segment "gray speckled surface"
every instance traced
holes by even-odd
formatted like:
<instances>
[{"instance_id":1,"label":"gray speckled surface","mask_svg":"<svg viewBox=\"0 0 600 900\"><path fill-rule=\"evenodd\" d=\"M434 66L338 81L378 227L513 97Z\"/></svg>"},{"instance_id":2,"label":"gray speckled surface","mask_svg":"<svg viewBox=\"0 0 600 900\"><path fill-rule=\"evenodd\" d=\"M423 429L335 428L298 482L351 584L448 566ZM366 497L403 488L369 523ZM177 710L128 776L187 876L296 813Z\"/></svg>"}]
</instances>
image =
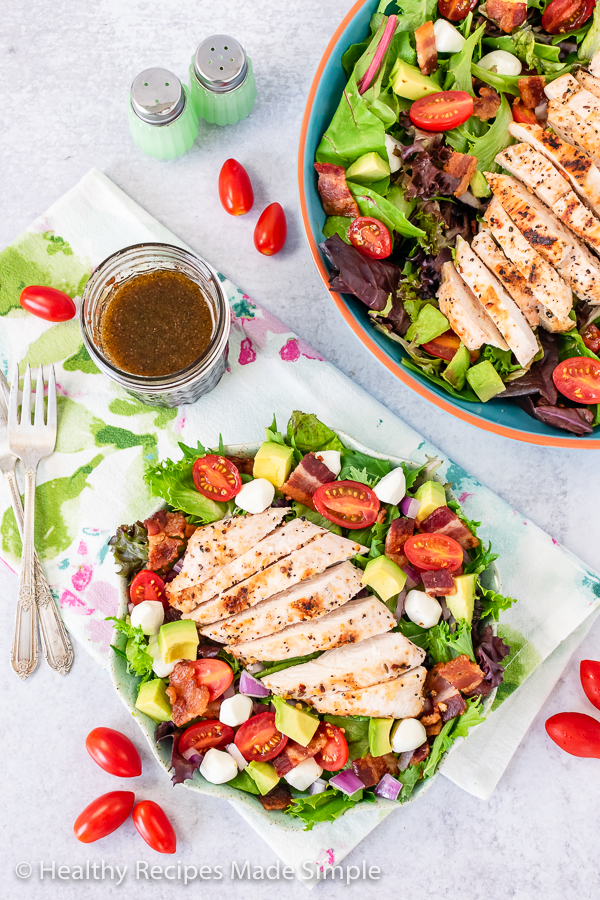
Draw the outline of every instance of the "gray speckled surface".
<instances>
[{"instance_id":1,"label":"gray speckled surface","mask_svg":"<svg viewBox=\"0 0 600 900\"><path fill-rule=\"evenodd\" d=\"M330 35L350 6L349 0L307 0L292 7L272 2L153 0L98 0L93 4L15 0L1 12L0 70L3 98L0 194L0 246L5 244L95 164L123 189L382 402L594 567L599 568L597 452L544 449L494 437L448 417L401 385L367 353L343 323L317 278L300 229L295 173L298 132L309 83ZM232 859L269 867L276 857L226 804L169 786L143 746L145 773L136 785L137 796L157 799L172 816L180 838L176 863L223 867L224 879L191 883L135 878L136 860L165 865L167 861L144 846L130 823L100 844L85 847L72 839L71 825L80 809L98 794L121 785L93 764L84 750L85 734L100 723L120 728L136 739L136 728L114 694L107 676L79 649L72 674L62 681L43 667L28 683L20 684L10 672L7 657L17 582L0 568L2 635L0 666L9 689L3 696L3 780L0 825L5 850L0 868L1 894L9 898L142 897L187 896L304 897L304 886L290 881L232 881L229 876ZM547 741L542 722L563 708L591 712L579 688L578 659L599 655L597 627L592 630L522 744L491 800L485 805L441 778L422 801L389 817L345 862L381 867L381 880L316 887L331 897L401 893L404 898L552 900L597 897L600 884L596 859L597 791L590 787L598 763L566 757ZM219 31L231 32L242 41L253 60L259 95L252 117L232 128L206 126L188 156L166 164L144 158L129 140L124 106L132 77L148 65L162 64L184 77L195 45L203 36ZM252 174L256 207L244 220L231 220L219 205L215 184L222 161L231 155L241 160ZM258 256L252 244L252 229L261 209L274 199L284 204L290 234L285 250L272 260ZM39 878L39 860L70 866L89 861L129 867L124 883ZM37 866L30 879L18 879L13 870L23 860Z\"/></svg>"}]
</instances>

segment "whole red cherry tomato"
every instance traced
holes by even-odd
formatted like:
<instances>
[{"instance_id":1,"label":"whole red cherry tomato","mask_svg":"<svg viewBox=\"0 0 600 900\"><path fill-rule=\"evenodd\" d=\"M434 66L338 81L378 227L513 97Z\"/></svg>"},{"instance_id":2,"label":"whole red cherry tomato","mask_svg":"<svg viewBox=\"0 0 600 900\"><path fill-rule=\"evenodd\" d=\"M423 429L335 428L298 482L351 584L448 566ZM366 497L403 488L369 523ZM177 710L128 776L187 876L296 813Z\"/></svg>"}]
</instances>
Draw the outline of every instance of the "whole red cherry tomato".
<instances>
[{"instance_id":1,"label":"whole red cherry tomato","mask_svg":"<svg viewBox=\"0 0 600 900\"><path fill-rule=\"evenodd\" d=\"M370 258L380 259L388 257L391 253L392 249L391 237L388 229L383 223L372 217L361 217L354 219L348 229L348 237L353 246L366 256Z\"/></svg>"},{"instance_id":2,"label":"whole red cherry tomato","mask_svg":"<svg viewBox=\"0 0 600 900\"><path fill-rule=\"evenodd\" d=\"M284 246L287 235L287 224L284 211L279 203L274 202L263 211L256 225L254 233L254 242L256 249L264 255L270 256L278 253Z\"/></svg>"},{"instance_id":3,"label":"whole red cherry tomato","mask_svg":"<svg viewBox=\"0 0 600 900\"><path fill-rule=\"evenodd\" d=\"M452 21L459 21L466 18L470 11L474 9L479 0L438 0L438 7L440 15Z\"/></svg>"},{"instance_id":4,"label":"whole red cherry tomato","mask_svg":"<svg viewBox=\"0 0 600 900\"><path fill-rule=\"evenodd\" d=\"M586 696L593 706L600 710L600 662L592 660L582 660L580 664L580 677L583 689Z\"/></svg>"},{"instance_id":5,"label":"whole red cherry tomato","mask_svg":"<svg viewBox=\"0 0 600 900\"><path fill-rule=\"evenodd\" d=\"M110 834L119 828L126 820L131 812L135 799L134 793L130 791L113 791L102 795L97 798L85 808L75 821L74 828L75 838L84 843L92 843Z\"/></svg>"},{"instance_id":6,"label":"whole red cherry tomato","mask_svg":"<svg viewBox=\"0 0 600 900\"><path fill-rule=\"evenodd\" d=\"M244 167L234 159L230 157L223 165L219 175L219 197L224 208L230 215L239 216L248 213L253 206L254 196L250 179Z\"/></svg>"},{"instance_id":7,"label":"whole red cherry tomato","mask_svg":"<svg viewBox=\"0 0 600 900\"><path fill-rule=\"evenodd\" d=\"M146 799L135 806L132 816L135 827L140 835L151 848L159 853L172 854L176 853L176 837L175 832L166 814L158 804Z\"/></svg>"},{"instance_id":8,"label":"whole red cherry tomato","mask_svg":"<svg viewBox=\"0 0 600 900\"><path fill-rule=\"evenodd\" d=\"M564 712L551 717L546 722L546 730L551 739L562 749L569 754L580 757L600 758L600 722L588 715L575 712Z\"/></svg>"},{"instance_id":9,"label":"whole red cherry tomato","mask_svg":"<svg viewBox=\"0 0 600 900\"><path fill-rule=\"evenodd\" d=\"M146 569L142 569L133 579L130 586L130 601L136 605L146 600L162 602L166 610L169 606L165 592L165 584L162 578L153 571Z\"/></svg>"},{"instance_id":10,"label":"whole red cherry tomato","mask_svg":"<svg viewBox=\"0 0 600 900\"><path fill-rule=\"evenodd\" d=\"M129 778L141 775L142 771L141 759L136 748L129 738L118 731L105 727L99 727L92 730L86 738L86 749L94 761L103 769L109 773L118 777Z\"/></svg>"},{"instance_id":11,"label":"whole red cherry tomato","mask_svg":"<svg viewBox=\"0 0 600 900\"><path fill-rule=\"evenodd\" d=\"M546 9L542 17L542 28L550 34L559 34L578 30L589 18L594 10L595 0L553 0Z\"/></svg>"},{"instance_id":12,"label":"whole red cherry tomato","mask_svg":"<svg viewBox=\"0 0 600 900\"><path fill-rule=\"evenodd\" d=\"M20 296L20 303L23 308L32 314L45 320L53 322L60 322L72 319L76 314L76 305L69 295L62 291L48 286L37 286L33 285L23 289Z\"/></svg>"}]
</instances>

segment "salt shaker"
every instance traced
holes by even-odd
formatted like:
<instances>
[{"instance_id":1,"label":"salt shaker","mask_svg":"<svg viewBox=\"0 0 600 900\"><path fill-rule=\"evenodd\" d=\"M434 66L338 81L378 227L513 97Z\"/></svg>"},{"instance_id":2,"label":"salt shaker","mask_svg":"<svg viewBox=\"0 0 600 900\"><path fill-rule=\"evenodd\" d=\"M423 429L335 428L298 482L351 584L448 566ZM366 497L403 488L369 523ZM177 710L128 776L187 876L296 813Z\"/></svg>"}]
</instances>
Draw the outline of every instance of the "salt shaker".
<instances>
[{"instance_id":1,"label":"salt shaker","mask_svg":"<svg viewBox=\"0 0 600 900\"><path fill-rule=\"evenodd\" d=\"M143 71L135 78L131 86L129 108L129 126L134 143L147 155L160 159L170 159L183 155L193 144L198 132L198 117L194 109L187 89L173 73L163 68L151 68Z\"/></svg>"},{"instance_id":2,"label":"salt shaker","mask_svg":"<svg viewBox=\"0 0 600 900\"><path fill-rule=\"evenodd\" d=\"M221 125L234 124L248 115L253 107L256 96L256 88L251 61L238 41L228 35L218 34L208 38L199 45L190 64L190 82L192 103L196 114L207 122Z\"/></svg>"}]
</instances>

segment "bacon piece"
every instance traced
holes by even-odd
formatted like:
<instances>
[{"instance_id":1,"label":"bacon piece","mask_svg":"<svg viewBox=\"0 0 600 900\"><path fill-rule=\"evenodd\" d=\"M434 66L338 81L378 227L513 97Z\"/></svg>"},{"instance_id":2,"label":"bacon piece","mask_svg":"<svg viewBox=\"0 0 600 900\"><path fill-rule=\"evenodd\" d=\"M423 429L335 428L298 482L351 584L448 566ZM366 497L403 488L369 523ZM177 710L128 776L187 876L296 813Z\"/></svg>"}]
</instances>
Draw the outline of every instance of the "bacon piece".
<instances>
[{"instance_id":1,"label":"bacon piece","mask_svg":"<svg viewBox=\"0 0 600 900\"><path fill-rule=\"evenodd\" d=\"M359 209L347 185L344 167L326 163L315 163L314 166L318 174L318 188L321 198L324 211L329 216L347 216L356 219L360 214Z\"/></svg>"},{"instance_id":2,"label":"bacon piece","mask_svg":"<svg viewBox=\"0 0 600 900\"><path fill-rule=\"evenodd\" d=\"M446 506L441 506L432 512L420 525L422 533L439 533L444 534L453 538L466 550L473 548L479 545L479 540L458 517L455 513Z\"/></svg>"},{"instance_id":3,"label":"bacon piece","mask_svg":"<svg viewBox=\"0 0 600 900\"><path fill-rule=\"evenodd\" d=\"M235 466L241 474L253 475L254 458L250 458L230 456L224 457Z\"/></svg>"},{"instance_id":4,"label":"bacon piece","mask_svg":"<svg viewBox=\"0 0 600 900\"><path fill-rule=\"evenodd\" d=\"M283 810L290 806L292 799L291 791L288 785L284 783L279 783L266 794L258 798L266 810Z\"/></svg>"},{"instance_id":5,"label":"bacon piece","mask_svg":"<svg viewBox=\"0 0 600 900\"><path fill-rule=\"evenodd\" d=\"M308 453L293 471L287 481L281 488L282 492L287 496L315 510L312 498L316 490L324 484L334 481L336 477L326 465L313 453Z\"/></svg>"},{"instance_id":6,"label":"bacon piece","mask_svg":"<svg viewBox=\"0 0 600 900\"><path fill-rule=\"evenodd\" d=\"M515 28L521 25L525 22L527 15L527 2L523 0L487 0L486 5L486 13L488 17L496 21L503 32L509 33Z\"/></svg>"},{"instance_id":7,"label":"bacon piece","mask_svg":"<svg viewBox=\"0 0 600 900\"><path fill-rule=\"evenodd\" d=\"M154 571L158 571L171 563L179 556L183 540L186 536L188 524L182 513L174 513L160 510L143 523L148 532L148 563L147 568Z\"/></svg>"},{"instance_id":8,"label":"bacon piece","mask_svg":"<svg viewBox=\"0 0 600 900\"><path fill-rule=\"evenodd\" d=\"M466 703L463 697L460 693L454 694L445 701L440 701L438 704L441 720L444 723L449 720L463 714L466 710Z\"/></svg>"},{"instance_id":9,"label":"bacon piece","mask_svg":"<svg viewBox=\"0 0 600 900\"><path fill-rule=\"evenodd\" d=\"M411 765L416 765L424 760L428 757L430 752L430 748L429 743L426 741L415 750L411 759L410 762Z\"/></svg>"},{"instance_id":10,"label":"bacon piece","mask_svg":"<svg viewBox=\"0 0 600 900\"><path fill-rule=\"evenodd\" d=\"M456 585L452 576L447 570L441 570L437 571L425 571L420 574L425 588L425 592L433 596L448 596L456 593Z\"/></svg>"},{"instance_id":11,"label":"bacon piece","mask_svg":"<svg viewBox=\"0 0 600 900\"><path fill-rule=\"evenodd\" d=\"M532 110L539 106L546 98L544 91L545 83L545 77L537 75L518 79L518 85L521 98L525 107Z\"/></svg>"},{"instance_id":12,"label":"bacon piece","mask_svg":"<svg viewBox=\"0 0 600 900\"><path fill-rule=\"evenodd\" d=\"M434 724L426 726L426 733L428 737L433 736L433 737L437 736L440 732L442 727L442 723L441 719Z\"/></svg>"},{"instance_id":13,"label":"bacon piece","mask_svg":"<svg viewBox=\"0 0 600 900\"><path fill-rule=\"evenodd\" d=\"M459 183L454 192L455 197L459 197L465 193L468 188L470 181L477 169L477 158L473 156L455 151L452 151L452 155L444 167L444 171L453 176L459 179Z\"/></svg>"},{"instance_id":14,"label":"bacon piece","mask_svg":"<svg viewBox=\"0 0 600 900\"><path fill-rule=\"evenodd\" d=\"M414 33L416 44L417 60L420 69L423 75L429 75L437 69L437 53L433 21L429 21L418 27Z\"/></svg>"},{"instance_id":15,"label":"bacon piece","mask_svg":"<svg viewBox=\"0 0 600 900\"><path fill-rule=\"evenodd\" d=\"M323 749L327 743L327 738L325 734L317 732L310 741L308 745L305 747L293 740L289 740L282 752L274 758L272 762L277 774L282 777L288 773L300 763L309 758L313 757Z\"/></svg>"},{"instance_id":16,"label":"bacon piece","mask_svg":"<svg viewBox=\"0 0 600 900\"><path fill-rule=\"evenodd\" d=\"M176 664L169 678L169 685L166 690L169 697L172 709L172 721L178 727L197 717L205 715L209 702L209 691L206 685L198 685L195 676L195 669L191 662L183 660Z\"/></svg>"},{"instance_id":17,"label":"bacon piece","mask_svg":"<svg viewBox=\"0 0 600 900\"><path fill-rule=\"evenodd\" d=\"M480 667L469 658L465 653L446 663L437 663L428 674L428 676L434 673L440 676L451 685L459 691L466 692L472 691L480 684L484 677L484 674ZM436 701L439 706L440 698L438 694Z\"/></svg>"},{"instance_id":18,"label":"bacon piece","mask_svg":"<svg viewBox=\"0 0 600 900\"><path fill-rule=\"evenodd\" d=\"M363 757L355 759L352 764L354 772L367 788L378 784L384 774L396 775L398 772L398 762L393 753L385 754L379 757L374 757L369 753Z\"/></svg>"},{"instance_id":19,"label":"bacon piece","mask_svg":"<svg viewBox=\"0 0 600 900\"><path fill-rule=\"evenodd\" d=\"M396 518L391 524L385 542L385 555L401 567L407 565L409 561L402 551L406 542L414 533L415 525L415 519L409 518Z\"/></svg>"},{"instance_id":20,"label":"bacon piece","mask_svg":"<svg viewBox=\"0 0 600 900\"><path fill-rule=\"evenodd\" d=\"M495 116L501 104L501 99L497 92L493 89L484 85L479 89L479 97L475 97L473 115L477 116L480 120L485 121Z\"/></svg>"}]
</instances>

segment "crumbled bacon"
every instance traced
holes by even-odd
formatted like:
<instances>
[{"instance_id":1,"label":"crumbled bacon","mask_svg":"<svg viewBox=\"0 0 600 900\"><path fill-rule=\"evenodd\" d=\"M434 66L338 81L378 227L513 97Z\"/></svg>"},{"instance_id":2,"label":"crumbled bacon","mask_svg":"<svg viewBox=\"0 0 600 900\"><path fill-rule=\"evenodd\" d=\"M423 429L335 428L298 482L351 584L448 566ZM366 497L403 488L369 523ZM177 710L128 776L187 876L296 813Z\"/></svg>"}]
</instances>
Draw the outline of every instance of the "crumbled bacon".
<instances>
[{"instance_id":1,"label":"crumbled bacon","mask_svg":"<svg viewBox=\"0 0 600 900\"><path fill-rule=\"evenodd\" d=\"M347 185L344 167L326 163L314 163L315 168L318 174L318 188L326 215L337 216L347 216L356 219L360 214L358 207Z\"/></svg>"},{"instance_id":2,"label":"crumbled bacon","mask_svg":"<svg viewBox=\"0 0 600 900\"><path fill-rule=\"evenodd\" d=\"M523 104L528 109L534 109L547 99L544 92L545 82L544 76L537 75L528 77L520 78L518 81L519 90Z\"/></svg>"},{"instance_id":3,"label":"crumbled bacon","mask_svg":"<svg viewBox=\"0 0 600 900\"><path fill-rule=\"evenodd\" d=\"M253 458L238 457L232 456L226 456L225 458L235 466L241 474L251 475L253 474L254 460Z\"/></svg>"},{"instance_id":4,"label":"crumbled bacon","mask_svg":"<svg viewBox=\"0 0 600 900\"><path fill-rule=\"evenodd\" d=\"M442 727L442 723L441 719L434 724L426 726L426 733L428 737L433 736L437 736L440 732Z\"/></svg>"},{"instance_id":5,"label":"crumbled bacon","mask_svg":"<svg viewBox=\"0 0 600 900\"><path fill-rule=\"evenodd\" d=\"M430 752L430 748L429 743L426 741L415 750L411 759L410 762L411 765L416 765L424 760L428 757Z\"/></svg>"},{"instance_id":6,"label":"crumbled bacon","mask_svg":"<svg viewBox=\"0 0 600 900\"><path fill-rule=\"evenodd\" d=\"M452 576L447 570L439 570L437 571L425 571L421 573L422 580L426 593L435 596L448 596L456 593L456 585Z\"/></svg>"},{"instance_id":7,"label":"crumbled bacon","mask_svg":"<svg viewBox=\"0 0 600 900\"><path fill-rule=\"evenodd\" d=\"M313 509L315 509L312 498L315 492L320 486L335 480L336 476L314 453L308 453L300 462L281 489L285 495Z\"/></svg>"},{"instance_id":8,"label":"crumbled bacon","mask_svg":"<svg viewBox=\"0 0 600 900\"><path fill-rule=\"evenodd\" d=\"M463 697L460 693L455 693L444 702L442 701L438 702L438 707L441 717L441 721L444 723L449 720L463 714L466 710L466 703Z\"/></svg>"},{"instance_id":9,"label":"crumbled bacon","mask_svg":"<svg viewBox=\"0 0 600 900\"><path fill-rule=\"evenodd\" d=\"M279 783L266 794L262 795L258 798L266 810L284 810L291 804L292 800L291 790L287 784L283 783Z\"/></svg>"},{"instance_id":10,"label":"crumbled bacon","mask_svg":"<svg viewBox=\"0 0 600 900\"><path fill-rule=\"evenodd\" d=\"M378 757L374 757L368 753L363 757L355 759L352 764L354 772L367 788L378 784L384 774L396 775L398 772L398 762L393 753L388 753Z\"/></svg>"},{"instance_id":11,"label":"crumbled bacon","mask_svg":"<svg viewBox=\"0 0 600 900\"><path fill-rule=\"evenodd\" d=\"M173 562L178 556L181 550L183 539L187 536L188 523L182 514L160 510L143 523L148 532L148 563L147 568L154 571L158 571Z\"/></svg>"},{"instance_id":12,"label":"crumbled bacon","mask_svg":"<svg viewBox=\"0 0 600 900\"><path fill-rule=\"evenodd\" d=\"M418 27L414 33L416 44L417 61L420 69L423 75L429 75L437 69L437 50L434 30L432 21L429 21Z\"/></svg>"},{"instance_id":13,"label":"crumbled bacon","mask_svg":"<svg viewBox=\"0 0 600 900\"><path fill-rule=\"evenodd\" d=\"M454 192L455 197L459 197L465 193L468 188L469 184L477 169L477 158L457 151L452 151L452 155L445 165L443 170L454 177L459 179L459 183Z\"/></svg>"},{"instance_id":14,"label":"crumbled bacon","mask_svg":"<svg viewBox=\"0 0 600 900\"><path fill-rule=\"evenodd\" d=\"M485 121L495 116L501 104L501 99L498 93L494 89L483 85L479 91L479 97L475 97L474 104L473 115L477 116L480 120Z\"/></svg>"},{"instance_id":15,"label":"crumbled bacon","mask_svg":"<svg viewBox=\"0 0 600 900\"><path fill-rule=\"evenodd\" d=\"M473 548L479 545L479 540L458 517L455 513L446 506L441 506L432 512L421 524L421 531L425 533L439 533L444 534L455 539L461 546L465 550Z\"/></svg>"},{"instance_id":16,"label":"crumbled bacon","mask_svg":"<svg viewBox=\"0 0 600 900\"><path fill-rule=\"evenodd\" d=\"M317 732L306 747L293 740L289 740L282 752L273 760L273 765L278 775L282 777L288 773L300 763L309 758L313 757L323 749L327 743L327 738L324 732L322 733Z\"/></svg>"},{"instance_id":17,"label":"crumbled bacon","mask_svg":"<svg viewBox=\"0 0 600 900\"><path fill-rule=\"evenodd\" d=\"M209 702L209 691L206 685L198 685L195 676L195 668L191 662L183 660L176 664L169 678L169 685L166 690L169 697L172 709L172 722L179 727L196 717L205 715Z\"/></svg>"},{"instance_id":18,"label":"crumbled bacon","mask_svg":"<svg viewBox=\"0 0 600 900\"><path fill-rule=\"evenodd\" d=\"M480 667L470 659L465 653L446 663L437 663L428 674L426 681L426 685L430 675L434 673L440 676L447 682L459 691L466 692L474 690L484 678L484 674ZM435 699L439 703L440 698L439 696Z\"/></svg>"},{"instance_id":19,"label":"crumbled bacon","mask_svg":"<svg viewBox=\"0 0 600 900\"><path fill-rule=\"evenodd\" d=\"M508 33L525 22L527 15L527 4L526 0L487 0L486 5L486 15L497 22L501 30Z\"/></svg>"},{"instance_id":20,"label":"crumbled bacon","mask_svg":"<svg viewBox=\"0 0 600 900\"><path fill-rule=\"evenodd\" d=\"M415 519L409 518L396 518L391 524L385 542L385 555L401 567L408 564L408 560L403 551L404 546L409 537L414 534L415 524Z\"/></svg>"}]
</instances>

